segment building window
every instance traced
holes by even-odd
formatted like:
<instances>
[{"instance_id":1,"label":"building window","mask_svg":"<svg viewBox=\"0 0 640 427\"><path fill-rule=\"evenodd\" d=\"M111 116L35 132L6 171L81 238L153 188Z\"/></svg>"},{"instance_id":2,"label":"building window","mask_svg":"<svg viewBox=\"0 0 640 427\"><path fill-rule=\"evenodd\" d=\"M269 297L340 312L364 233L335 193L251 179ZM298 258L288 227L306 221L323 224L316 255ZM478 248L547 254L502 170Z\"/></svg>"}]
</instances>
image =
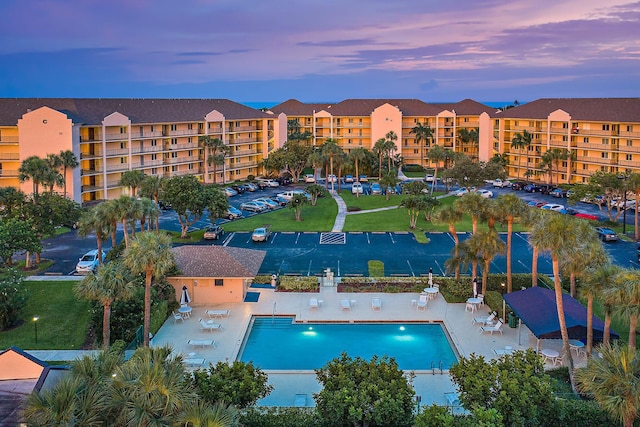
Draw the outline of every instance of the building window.
<instances>
[{"instance_id":1,"label":"building window","mask_svg":"<svg viewBox=\"0 0 640 427\"><path fill-rule=\"evenodd\" d=\"M188 156L191 157L193 154L193 150L189 150L188 152Z\"/></svg>"},{"instance_id":2,"label":"building window","mask_svg":"<svg viewBox=\"0 0 640 427\"><path fill-rule=\"evenodd\" d=\"M563 129L567 129L569 126L569 124L565 122L563 124L562 122L562 127Z\"/></svg>"},{"instance_id":3,"label":"building window","mask_svg":"<svg viewBox=\"0 0 640 427\"><path fill-rule=\"evenodd\" d=\"M153 132L154 132L154 125L151 125L150 127L150 131Z\"/></svg>"},{"instance_id":4,"label":"building window","mask_svg":"<svg viewBox=\"0 0 640 427\"><path fill-rule=\"evenodd\" d=\"M176 165L172 166L171 167L171 171L173 172L177 172L178 170L178 166Z\"/></svg>"},{"instance_id":5,"label":"building window","mask_svg":"<svg viewBox=\"0 0 640 427\"><path fill-rule=\"evenodd\" d=\"M602 152L601 154L601 158L606 159L610 158L609 157L608 152Z\"/></svg>"},{"instance_id":6,"label":"building window","mask_svg":"<svg viewBox=\"0 0 640 427\"><path fill-rule=\"evenodd\" d=\"M157 140L153 139L152 141L151 139L151 146L153 147L157 146Z\"/></svg>"},{"instance_id":7,"label":"building window","mask_svg":"<svg viewBox=\"0 0 640 427\"><path fill-rule=\"evenodd\" d=\"M631 140L626 140L626 146L630 147L633 146L633 141Z\"/></svg>"},{"instance_id":8,"label":"building window","mask_svg":"<svg viewBox=\"0 0 640 427\"><path fill-rule=\"evenodd\" d=\"M583 142L585 143L589 143L589 139L588 137L584 137Z\"/></svg>"},{"instance_id":9,"label":"building window","mask_svg":"<svg viewBox=\"0 0 640 427\"><path fill-rule=\"evenodd\" d=\"M224 284L224 279L214 279L214 286L223 286Z\"/></svg>"},{"instance_id":10,"label":"building window","mask_svg":"<svg viewBox=\"0 0 640 427\"><path fill-rule=\"evenodd\" d=\"M194 167L193 163L189 163L188 165L188 169L191 170L195 169L194 168Z\"/></svg>"},{"instance_id":11,"label":"building window","mask_svg":"<svg viewBox=\"0 0 640 427\"><path fill-rule=\"evenodd\" d=\"M193 125L192 123L188 123L187 128L189 129L187 130L191 130L193 129Z\"/></svg>"},{"instance_id":12,"label":"building window","mask_svg":"<svg viewBox=\"0 0 640 427\"><path fill-rule=\"evenodd\" d=\"M155 153L153 154L151 154L151 160L157 160L157 154Z\"/></svg>"},{"instance_id":13,"label":"building window","mask_svg":"<svg viewBox=\"0 0 640 427\"><path fill-rule=\"evenodd\" d=\"M567 135L562 135L562 141L564 142L568 141Z\"/></svg>"},{"instance_id":14,"label":"building window","mask_svg":"<svg viewBox=\"0 0 640 427\"><path fill-rule=\"evenodd\" d=\"M178 141L177 138L171 138L171 145L177 145Z\"/></svg>"},{"instance_id":15,"label":"building window","mask_svg":"<svg viewBox=\"0 0 640 427\"><path fill-rule=\"evenodd\" d=\"M127 133L126 132L126 128L125 127L121 127L120 129L120 133L123 134Z\"/></svg>"},{"instance_id":16,"label":"building window","mask_svg":"<svg viewBox=\"0 0 640 427\"><path fill-rule=\"evenodd\" d=\"M192 137L188 137L187 141L190 145L192 142Z\"/></svg>"},{"instance_id":17,"label":"building window","mask_svg":"<svg viewBox=\"0 0 640 427\"><path fill-rule=\"evenodd\" d=\"M608 124L603 124L602 126L602 130L605 131L611 130L610 129L610 125Z\"/></svg>"},{"instance_id":18,"label":"building window","mask_svg":"<svg viewBox=\"0 0 640 427\"><path fill-rule=\"evenodd\" d=\"M602 144L604 145L608 145L609 143L609 138L603 138L602 140Z\"/></svg>"},{"instance_id":19,"label":"building window","mask_svg":"<svg viewBox=\"0 0 640 427\"><path fill-rule=\"evenodd\" d=\"M124 142L120 142L120 149L125 149L126 147L126 143Z\"/></svg>"},{"instance_id":20,"label":"building window","mask_svg":"<svg viewBox=\"0 0 640 427\"><path fill-rule=\"evenodd\" d=\"M414 149L414 154L418 154L418 149Z\"/></svg>"},{"instance_id":21,"label":"building window","mask_svg":"<svg viewBox=\"0 0 640 427\"><path fill-rule=\"evenodd\" d=\"M127 162L127 158L125 157L121 157L120 160L121 164L126 164Z\"/></svg>"},{"instance_id":22,"label":"building window","mask_svg":"<svg viewBox=\"0 0 640 427\"><path fill-rule=\"evenodd\" d=\"M587 165L585 164L583 164L582 167L583 170L587 170Z\"/></svg>"},{"instance_id":23,"label":"building window","mask_svg":"<svg viewBox=\"0 0 640 427\"><path fill-rule=\"evenodd\" d=\"M152 168L151 171L152 175L156 175L157 173L157 168Z\"/></svg>"},{"instance_id":24,"label":"building window","mask_svg":"<svg viewBox=\"0 0 640 427\"><path fill-rule=\"evenodd\" d=\"M178 157L178 153L176 152L171 152L171 158L176 158Z\"/></svg>"},{"instance_id":25,"label":"building window","mask_svg":"<svg viewBox=\"0 0 640 427\"><path fill-rule=\"evenodd\" d=\"M632 161L632 155L630 154L626 154L625 156L627 161Z\"/></svg>"}]
</instances>

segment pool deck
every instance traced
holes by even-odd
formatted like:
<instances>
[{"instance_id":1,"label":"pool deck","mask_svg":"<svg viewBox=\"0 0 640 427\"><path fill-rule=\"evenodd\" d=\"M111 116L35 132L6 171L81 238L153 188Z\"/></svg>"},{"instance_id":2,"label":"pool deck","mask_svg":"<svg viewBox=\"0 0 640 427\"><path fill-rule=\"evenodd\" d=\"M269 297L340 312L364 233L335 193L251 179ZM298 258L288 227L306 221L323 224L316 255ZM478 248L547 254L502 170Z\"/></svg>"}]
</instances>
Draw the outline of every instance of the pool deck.
<instances>
[{"instance_id":1,"label":"pool deck","mask_svg":"<svg viewBox=\"0 0 640 427\"><path fill-rule=\"evenodd\" d=\"M175 322L173 316L168 319L152 340L152 346L170 344L176 353L180 353L195 366L203 366L220 361L236 359L252 315L294 315L298 321L435 321L444 323L459 355L468 356L473 353L489 358L496 358L495 349L504 349L507 345L516 350L536 348L537 340L524 324L520 329L503 325L503 334L479 333L479 325L472 323L473 318L488 315L488 308L482 306L475 313L465 311L465 304L447 304L441 294L429 301L426 310L418 310L415 303L420 294L400 293L393 294L355 293L338 293L336 287L322 287L319 293L276 292L270 289L250 289L260 293L258 302L198 306L196 301L192 302L193 309L190 319ZM274 389L272 393L257 403L269 406L293 406L296 394L307 394L306 406L314 406L312 394L321 390L312 371L277 371L265 370ZM416 376L413 383L417 395L421 396L422 404L448 404L443 393L455 390L447 371L441 372L436 368L415 372ZM217 318L213 321L222 325L221 330L202 330L198 319L210 320L205 312L212 309L231 311L228 317ZM561 340L540 340L540 348L561 349ZM355 300L355 305L349 310L341 309L341 299ZM371 300L374 296L382 299L381 310L372 310ZM310 308L311 297L322 301L318 308ZM204 340L205 346L189 345L189 340ZM585 363L584 356L574 357L574 363L579 366ZM214 340L214 345L207 345L209 340Z\"/></svg>"}]
</instances>

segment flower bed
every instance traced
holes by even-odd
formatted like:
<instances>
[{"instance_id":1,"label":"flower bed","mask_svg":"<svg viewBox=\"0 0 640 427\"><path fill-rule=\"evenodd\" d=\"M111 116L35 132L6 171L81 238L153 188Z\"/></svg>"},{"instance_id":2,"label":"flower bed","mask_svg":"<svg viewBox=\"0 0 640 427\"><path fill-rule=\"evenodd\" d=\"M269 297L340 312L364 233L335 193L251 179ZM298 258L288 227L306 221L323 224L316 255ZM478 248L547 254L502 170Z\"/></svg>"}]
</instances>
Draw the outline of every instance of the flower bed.
<instances>
[{"instance_id":1,"label":"flower bed","mask_svg":"<svg viewBox=\"0 0 640 427\"><path fill-rule=\"evenodd\" d=\"M338 292L383 292L387 293L410 292L421 292L428 284L428 279L425 277L349 277L347 278L342 278L337 287Z\"/></svg>"},{"instance_id":2,"label":"flower bed","mask_svg":"<svg viewBox=\"0 0 640 427\"><path fill-rule=\"evenodd\" d=\"M275 291L282 292L319 292L319 281L317 277L313 276L282 276L277 279L279 280Z\"/></svg>"}]
</instances>

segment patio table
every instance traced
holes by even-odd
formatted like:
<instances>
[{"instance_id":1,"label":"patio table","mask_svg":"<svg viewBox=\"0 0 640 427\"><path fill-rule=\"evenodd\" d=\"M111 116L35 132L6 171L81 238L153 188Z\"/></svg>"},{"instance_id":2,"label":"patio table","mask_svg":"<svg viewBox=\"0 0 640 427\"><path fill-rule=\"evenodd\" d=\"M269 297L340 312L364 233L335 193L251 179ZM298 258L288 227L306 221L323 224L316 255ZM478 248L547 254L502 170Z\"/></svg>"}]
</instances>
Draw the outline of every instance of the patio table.
<instances>
[{"instance_id":1,"label":"patio table","mask_svg":"<svg viewBox=\"0 0 640 427\"><path fill-rule=\"evenodd\" d=\"M555 361L559 356L559 352L555 350L551 349L544 349L540 352L545 358L545 362L549 361L553 364Z\"/></svg>"},{"instance_id":2,"label":"patio table","mask_svg":"<svg viewBox=\"0 0 640 427\"><path fill-rule=\"evenodd\" d=\"M571 339L573 340L569 340L569 345L571 350L575 350L577 356L581 354L579 353L584 353L584 349L585 345L582 341Z\"/></svg>"}]
</instances>

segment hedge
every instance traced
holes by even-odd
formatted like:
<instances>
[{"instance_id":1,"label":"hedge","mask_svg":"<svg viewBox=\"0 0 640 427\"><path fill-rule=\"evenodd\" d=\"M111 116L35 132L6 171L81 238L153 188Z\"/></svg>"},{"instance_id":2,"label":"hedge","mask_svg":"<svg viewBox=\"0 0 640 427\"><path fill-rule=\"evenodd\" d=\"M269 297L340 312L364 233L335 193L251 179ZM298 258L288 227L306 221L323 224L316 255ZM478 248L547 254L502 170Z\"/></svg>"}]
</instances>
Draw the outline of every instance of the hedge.
<instances>
[{"instance_id":1,"label":"hedge","mask_svg":"<svg viewBox=\"0 0 640 427\"><path fill-rule=\"evenodd\" d=\"M319 292L319 282L317 277L313 276L283 276L278 278L277 291L292 292Z\"/></svg>"}]
</instances>

